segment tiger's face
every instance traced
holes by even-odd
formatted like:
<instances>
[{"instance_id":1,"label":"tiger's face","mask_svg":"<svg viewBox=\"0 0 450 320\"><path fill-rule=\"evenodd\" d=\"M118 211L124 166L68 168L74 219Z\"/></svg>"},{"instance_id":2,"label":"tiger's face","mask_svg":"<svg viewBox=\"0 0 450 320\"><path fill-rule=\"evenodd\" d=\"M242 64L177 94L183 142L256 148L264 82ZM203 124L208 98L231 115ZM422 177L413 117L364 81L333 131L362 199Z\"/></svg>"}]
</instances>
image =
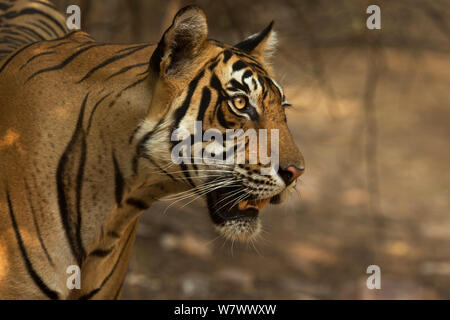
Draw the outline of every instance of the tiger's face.
<instances>
[{"instance_id":1,"label":"tiger's face","mask_svg":"<svg viewBox=\"0 0 450 320\"><path fill-rule=\"evenodd\" d=\"M156 70L153 95L148 122L157 114L163 116L151 133L160 138L146 144L146 151L149 156L156 150L165 154L164 161L159 164L172 179L180 179L197 195L206 197L210 215L218 230L228 239L249 240L260 232L259 211L269 203L277 204L283 201L291 188L295 187L296 180L304 171L303 157L294 142L287 126L285 110L289 105L282 88L272 77L266 61L275 41L272 24L259 33L234 46L206 39L207 31L206 19L202 11L195 7L188 7L178 13L171 27L166 31L151 60L151 67ZM170 135L163 136L163 128L169 128Z\"/></svg>"}]
</instances>

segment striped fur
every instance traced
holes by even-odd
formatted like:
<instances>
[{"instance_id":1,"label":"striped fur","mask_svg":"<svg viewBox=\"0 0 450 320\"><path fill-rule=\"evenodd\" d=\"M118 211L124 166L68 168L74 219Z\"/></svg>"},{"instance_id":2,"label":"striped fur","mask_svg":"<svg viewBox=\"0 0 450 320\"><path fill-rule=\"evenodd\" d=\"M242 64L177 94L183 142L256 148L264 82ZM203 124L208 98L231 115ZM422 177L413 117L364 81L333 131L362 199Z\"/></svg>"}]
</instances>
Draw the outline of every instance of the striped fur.
<instances>
[{"instance_id":1,"label":"striped fur","mask_svg":"<svg viewBox=\"0 0 450 320\"><path fill-rule=\"evenodd\" d=\"M62 37L68 33L64 16L58 12L54 6L49 1L43 0L12 0L6 1L4 0L0 2L0 59L17 49L28 43L46 40L56 39Z\"/></svg>"},{"instance_id":2,"label":"striped fur","mask_svg":"<svg viewBox=\"0 0 450 320\"><path fill-rule=\"evenodd\" d=\"M184 128L191 132L194 120L201 120L205 129L215 128L222 132L228 129L266 128L280 130L280 166L294 165L303 170L303 158L294 143L287 127L284 108L287 104L282 88L272 79L266 63L267 56L265 48L273 43L271 26L235 47L208 39L205 14L198 7L188 7L180 10L158 44L111 45L97 42L82 31L68 33L59 29L56 22L63 18L43 1L19 1L0 1L2 32L18 30L8 25L9 19L20 19L20 24L30 26L44 39L18 32L15 39L23 39L24 43L10 50L0 63L0 107L2 111L0 122L0 298L15 299L116 299L120 296L140 214L159 199L176 194L175 200L206 196L212 221L223 235L230 238L247 239L257 234L259 225L256 209L238 210L239 201L271 201L276 204L295 182L278 171L264 177L257 172L264 164L227 166L196 164L175 165L170 157L174 144L170 139L173 130ZM81 290L68 290L66 269L72 265L80 266L82 274ZM53 17L45 20L57 32L44 36L37 25L42 19L41 14L25 14L36 5ZM248 103L245 109L237 110L232 103L237 95L244 97ZM222 202L226 207L217 207Z\"/></svg>"}]
</instances>

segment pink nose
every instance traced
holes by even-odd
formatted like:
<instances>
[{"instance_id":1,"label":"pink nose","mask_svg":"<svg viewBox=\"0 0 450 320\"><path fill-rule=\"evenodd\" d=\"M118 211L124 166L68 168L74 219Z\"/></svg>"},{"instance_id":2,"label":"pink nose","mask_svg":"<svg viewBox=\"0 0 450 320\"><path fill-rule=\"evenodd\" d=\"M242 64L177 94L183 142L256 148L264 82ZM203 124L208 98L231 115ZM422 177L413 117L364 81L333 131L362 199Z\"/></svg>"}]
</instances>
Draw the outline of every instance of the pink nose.
<instances>
[{"instance_id":1,"label":"pink nose","mask_svg":"<svg viewBox=\"0 0 450 320\"><path fill-rule=\"evenodd\" d=\"M289 165L286 169L281 169L280 167L279 174L284 181L286 185L290 185L292 183L297 179L304 173L305 169L303 168L301 169L294 165Z\"/></svg>"},{"instance_id":2,"label":"pink nose","mask_svg":"<svg viewBox=\"0 0 450 320\"><path fill-rule=\"evenodd\" d=\"M291 173L291 179L290 177L291 182L295 181L297 179L304 173L305 169L303 168L301 169L293 165L289 165L285 170Z\"/></svg>"}]
</instances>

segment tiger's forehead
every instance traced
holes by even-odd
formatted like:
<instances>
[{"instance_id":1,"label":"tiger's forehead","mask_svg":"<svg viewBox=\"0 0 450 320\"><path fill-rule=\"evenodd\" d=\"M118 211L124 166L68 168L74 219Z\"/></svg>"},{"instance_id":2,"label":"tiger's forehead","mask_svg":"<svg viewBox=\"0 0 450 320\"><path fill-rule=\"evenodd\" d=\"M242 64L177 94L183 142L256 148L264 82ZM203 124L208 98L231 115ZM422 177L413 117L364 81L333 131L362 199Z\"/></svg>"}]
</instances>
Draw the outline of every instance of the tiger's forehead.
<instances>
[{"instance_id":1,"label":"tiger's forehead","mask_svg":"<svg viewBox=\"0 0 450 320\"><path fill-rule=\"evenodd\" d=\"M210 70L213 71L220 64L221 64L219 73L221 73L223 79L229 84L228 88L231 91L239 91L244 92L250 95L258 95L263 93L265 99L270 92L280 97L283 104L285 101L285 96L282 87L271 76L264 66L254 57L240 50L215 41L215 45L222 49L218 55L212 61L210 65Z\"/></svg>"}]
</instances>

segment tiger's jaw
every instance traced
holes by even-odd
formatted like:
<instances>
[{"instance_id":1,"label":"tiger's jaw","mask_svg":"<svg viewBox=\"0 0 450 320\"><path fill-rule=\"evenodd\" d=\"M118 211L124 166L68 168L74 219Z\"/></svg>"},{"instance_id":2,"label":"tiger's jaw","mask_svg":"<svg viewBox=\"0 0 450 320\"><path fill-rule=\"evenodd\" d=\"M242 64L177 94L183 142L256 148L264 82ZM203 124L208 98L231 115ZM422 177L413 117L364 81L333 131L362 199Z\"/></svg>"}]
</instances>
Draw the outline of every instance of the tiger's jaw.
<instances>
[{"instance_id":1,"label":"tiger's jaw","mask_svg":"<svg viewBox=\"0 0 450 320\"><path fill-rule=\"evenodd\" d=\"M220 234L226 238L232 240L236 240L244 242L254 239L261 231L261 223L259 217L259 211L263 209L266 205L273 201L277 196L267 199L249 199L237 202L238 196L233 196L233 194L239 194L239 189L230 188L225 187L211 192L207 195L207 202L210 215L212 220Z\"/></svg>"}]
</instances>

